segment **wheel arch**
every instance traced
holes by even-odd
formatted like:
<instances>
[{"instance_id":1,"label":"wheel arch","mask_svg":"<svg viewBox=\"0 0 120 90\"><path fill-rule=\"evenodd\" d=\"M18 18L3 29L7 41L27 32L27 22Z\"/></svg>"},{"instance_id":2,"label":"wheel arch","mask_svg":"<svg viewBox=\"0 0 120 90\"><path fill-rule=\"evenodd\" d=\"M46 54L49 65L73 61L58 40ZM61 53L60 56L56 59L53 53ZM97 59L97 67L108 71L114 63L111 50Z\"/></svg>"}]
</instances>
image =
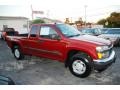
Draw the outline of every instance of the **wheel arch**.
<instances>
[{"instance_id":1,"label":"wheel arch","mask_svg":"<svg viewBox=\"0 0 120 90\"><path fill-rule=\"evenodd\" d=\"M82 54L88 56L88 59L89 57L91 61L92 59L91 55L87 52L78 50L72 49L73 50L69 50L67 54L67 57L65 61L65 67L68 67L70 58L74 55L80 53L78 54Z\"/></svg>"},{"instance_id":2,"label":"wheel arch","mask_svg":"<svg viewBox=\"0 0 120 90\"><path fill-rule=\"evenodd\" d=\"M17 46L21 47L21 46L18 42L14 42L13 40L12 44L12 48L11 46L12 54L14 51L14 47Z\"/></svg>"}]
</instances>

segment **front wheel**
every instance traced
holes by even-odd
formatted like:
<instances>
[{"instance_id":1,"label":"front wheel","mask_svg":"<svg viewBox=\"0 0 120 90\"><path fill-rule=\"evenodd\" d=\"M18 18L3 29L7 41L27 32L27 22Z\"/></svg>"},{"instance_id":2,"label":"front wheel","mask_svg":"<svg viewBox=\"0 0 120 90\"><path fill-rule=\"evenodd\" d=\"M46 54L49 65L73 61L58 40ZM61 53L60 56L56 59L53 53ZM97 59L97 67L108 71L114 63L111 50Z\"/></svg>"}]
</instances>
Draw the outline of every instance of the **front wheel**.
<instances>
[{"instance_id":1,"label":"front wheel","mask_svg":"<svg viewBox=\"0 0 120 90\"><path fill-rule=\"evenodd\" d=\"M77 54L75 55L71 58L71 60L69 64L69 69L71 73L75 76L82 78L84 78L90 75L90 74L92 70L92 68L90 60L86 55Z\"/></svg>"},{"instance_id":2,"label":"front wheel","mask_svg":"<svg viewBox=\"0 0 120 90\"><path fill-rule=\"evenodd\" d=\"M20 46L14 46L13 53L16 59L19 60L23 59L24 57L24 56L21 51L19 47Z\"/></svg>"}]
</instances>

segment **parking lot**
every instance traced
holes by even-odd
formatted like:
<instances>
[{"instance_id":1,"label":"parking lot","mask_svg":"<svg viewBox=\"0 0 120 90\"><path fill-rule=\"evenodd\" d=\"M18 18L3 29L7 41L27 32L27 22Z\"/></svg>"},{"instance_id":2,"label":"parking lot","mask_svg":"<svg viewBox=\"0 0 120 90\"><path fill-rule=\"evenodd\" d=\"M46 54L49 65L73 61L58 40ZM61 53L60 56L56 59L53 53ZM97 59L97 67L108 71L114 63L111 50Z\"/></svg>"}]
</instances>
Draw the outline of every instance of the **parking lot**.
<instances>
[{"instance_id":1,"label":"parking lot","mask_svg":"<svg viewBox=\"0 0 120 90\"><path fill-rule=\"evenodd\" d=\"M21 61L17 61L14 57L10 50L7 46L6 42L2 40L0 40L0 74L10 77L14 80L16 84L31 84L31 85L35 84L39 85L40 84L47 84L54 85L58 84L62 85L66 84L83 85L92 85L99 84L97 85L115 84L119 85L120 83L120 47L115 47L114 49L116 52L117 59L115 63L110 67L108 69L101 73L97 73L96 71L93 71L91 75L89 77L85 78L78 78L74 76L69 72L68 67L67 69L65 68L63 63L46 59L42 58L40 58L28 56L25 57L25 60Z\"/></svg>"}]
</instances>

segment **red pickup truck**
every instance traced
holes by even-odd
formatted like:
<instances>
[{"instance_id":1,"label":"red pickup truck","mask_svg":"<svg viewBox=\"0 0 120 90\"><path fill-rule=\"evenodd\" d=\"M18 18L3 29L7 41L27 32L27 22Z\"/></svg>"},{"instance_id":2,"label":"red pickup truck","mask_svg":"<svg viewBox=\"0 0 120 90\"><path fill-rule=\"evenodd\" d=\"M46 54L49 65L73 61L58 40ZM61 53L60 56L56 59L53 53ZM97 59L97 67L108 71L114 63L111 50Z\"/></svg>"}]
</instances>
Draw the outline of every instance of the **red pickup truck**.
<instances>
[{"instance_id":1,"label":"red pickup truck","mask_svg":"<svg viewBox=\"0 0 120 90\"><path fill-rule=\"evenodd\" d=\"M7 39L7 43L10 48L11 48L13 55L14 53L15 58L19 60L23 59L24 55L30 55L47 58L54 60L57 60L61 62L65 63L65 66L68 67L71 73L76 76L79 77L83 78L88 76L91 72L93 70L103 71L104 70L114 62L115 62L115 53L113 49L112 48L113 46L109 40L101 39L103 38L98 38L94 36L87 35L83 35L76 29L71 26L64 24L36 24L31 26L31 29L28 35L27 34L16 36L8 36Z\"/></svg>"}]
</instances>

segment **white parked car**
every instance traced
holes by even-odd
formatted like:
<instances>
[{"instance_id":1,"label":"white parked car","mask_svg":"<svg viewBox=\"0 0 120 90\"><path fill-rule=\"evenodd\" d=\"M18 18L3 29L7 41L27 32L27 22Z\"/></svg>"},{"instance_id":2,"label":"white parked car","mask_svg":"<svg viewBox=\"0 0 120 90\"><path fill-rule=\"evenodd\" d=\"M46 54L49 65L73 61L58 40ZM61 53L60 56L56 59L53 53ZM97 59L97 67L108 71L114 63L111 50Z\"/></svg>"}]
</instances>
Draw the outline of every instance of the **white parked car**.
<instances>
[{"instance_id":1,"label":"white parked car","mask_svg":"<svg viewBox=\"0 0 120 90\"><path fill-rule=\"evenodd\" d=\"M120 46L120 28L109 28L104 30L103 28L103 33L97 37L99 37L104 38L109 40L115 45L116 45Z\"/></svg>"}]
</instances>

